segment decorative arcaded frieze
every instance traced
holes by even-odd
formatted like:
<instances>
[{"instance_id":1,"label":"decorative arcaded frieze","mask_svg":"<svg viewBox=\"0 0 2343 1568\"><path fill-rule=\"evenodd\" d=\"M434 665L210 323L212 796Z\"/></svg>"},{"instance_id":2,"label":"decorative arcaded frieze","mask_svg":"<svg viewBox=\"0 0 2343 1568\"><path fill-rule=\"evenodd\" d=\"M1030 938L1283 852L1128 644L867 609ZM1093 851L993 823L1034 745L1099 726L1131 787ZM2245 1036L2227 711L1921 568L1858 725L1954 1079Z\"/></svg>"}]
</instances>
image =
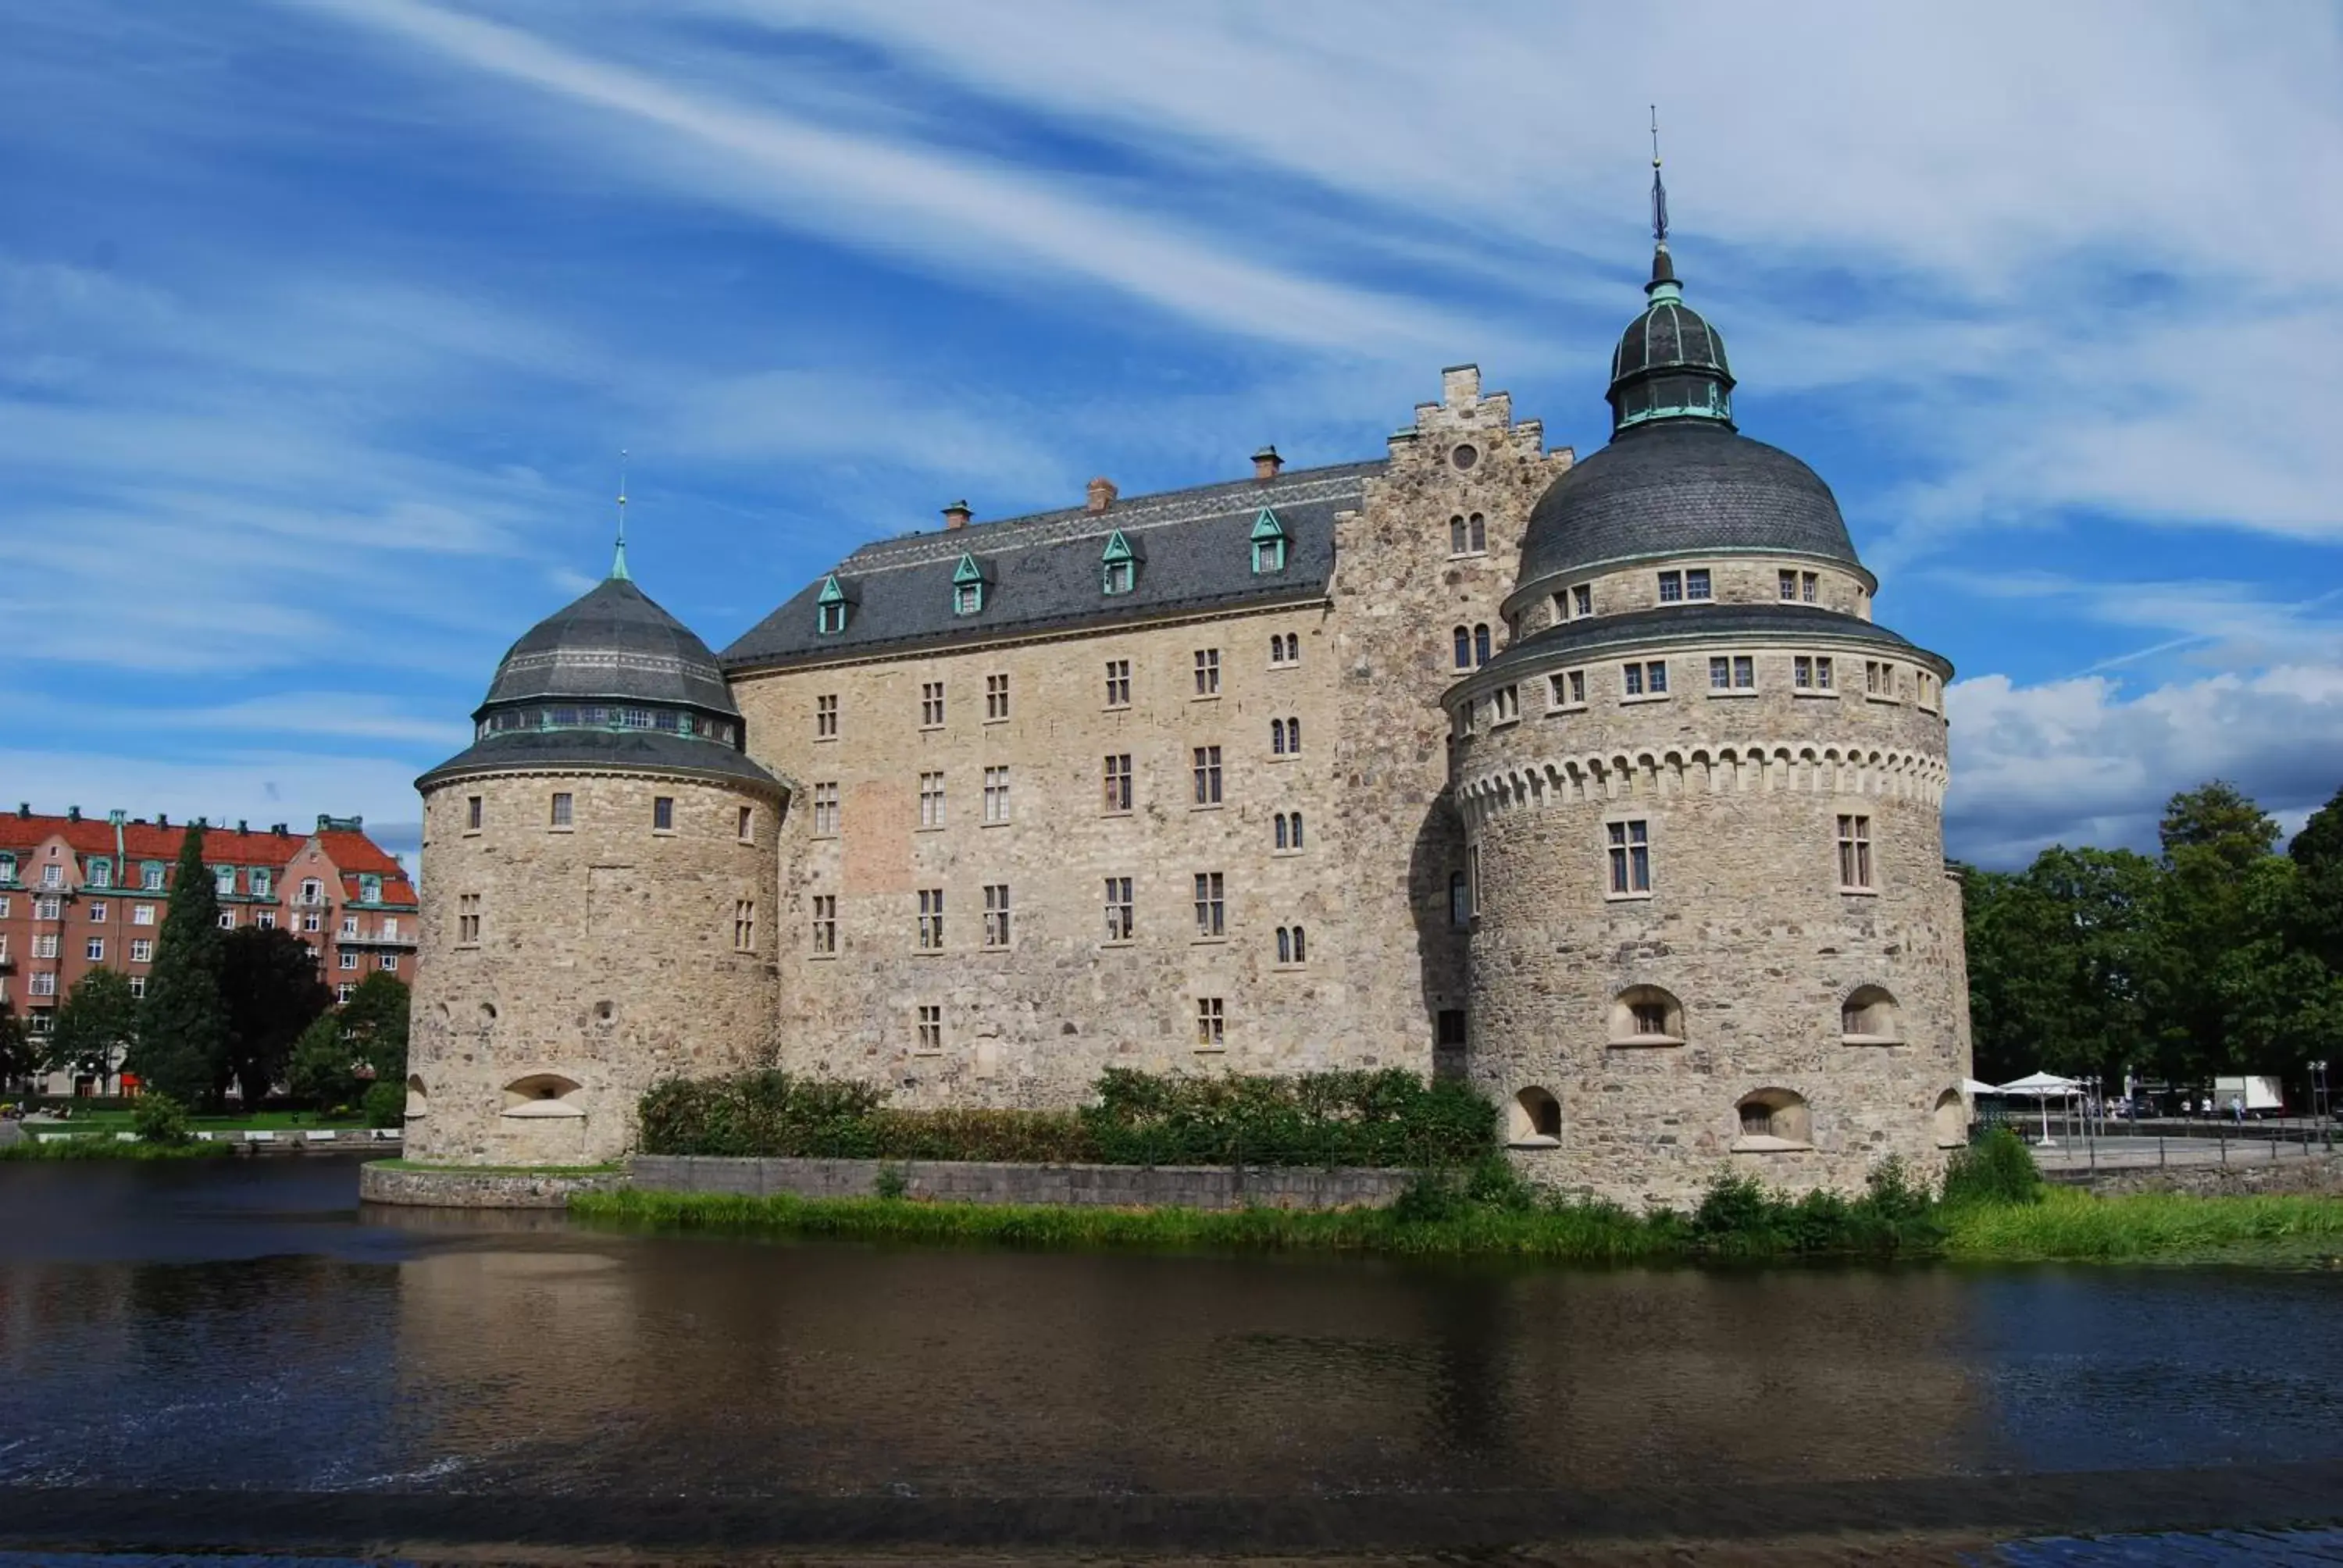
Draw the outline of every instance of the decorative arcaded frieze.
<instances>
[{"instance_id":1,"label":"decorative arcaded frieze","mask_svg":"<svg viewBox=\"0 0 2343 1568\"><path fill-rule=\"evenodd\" d=\"M1526 760L1460 781L1455 794L1469 827L1511 810L1554 805L1661 799L1677 796L1794 793L1904 799L1940 807L1949 776L1943 756L1902 749L1817 743L1751 741L1725 743L1679 743Z\"/></svg>"}]
</instances>

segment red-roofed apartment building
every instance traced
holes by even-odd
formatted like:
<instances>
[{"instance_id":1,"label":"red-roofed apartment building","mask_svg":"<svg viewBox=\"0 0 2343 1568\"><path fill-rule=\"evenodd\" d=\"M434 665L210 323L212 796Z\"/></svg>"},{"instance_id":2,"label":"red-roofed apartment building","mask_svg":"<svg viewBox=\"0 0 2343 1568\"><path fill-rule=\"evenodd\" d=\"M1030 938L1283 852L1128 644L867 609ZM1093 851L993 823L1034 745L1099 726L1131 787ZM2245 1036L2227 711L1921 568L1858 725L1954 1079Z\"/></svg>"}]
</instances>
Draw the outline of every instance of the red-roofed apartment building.
<instances>
[{"instance_id":1,"label":"red-roofed apartment building","mask_svg":"<svg viewBox=\"0 0 2343 1568\"><path fill-rule=\"evenodd\" d=\"M37 815L22 804L14 813L0 814L0 991L38 1039L53 1031L55 1009L85 972L100 966L122 970L143 995L186 825L110 813L103 819L84 817L76 808L62 817ZM417 895L401 865L364 833L362 819L318 816L315 831L297 836L283 823L264 829L206 828L204 858L216 883L222 927L277 927L298 933L317 950L323 977L345 1000L366 973L380 970L413 980L419 922Z\"/></svg>"}]
</instances>

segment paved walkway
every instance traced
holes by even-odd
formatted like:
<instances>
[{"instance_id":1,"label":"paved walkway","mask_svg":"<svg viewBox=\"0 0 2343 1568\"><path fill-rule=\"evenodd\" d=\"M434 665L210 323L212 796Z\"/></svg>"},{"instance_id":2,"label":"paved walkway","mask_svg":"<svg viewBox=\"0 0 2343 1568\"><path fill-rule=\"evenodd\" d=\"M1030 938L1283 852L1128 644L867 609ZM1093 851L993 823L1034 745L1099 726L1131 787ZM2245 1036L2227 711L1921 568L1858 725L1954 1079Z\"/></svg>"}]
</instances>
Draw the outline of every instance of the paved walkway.
<instances>
[{"instance_id":1,"label":"paved walkway","mask_svg":"<svg viewBox=\"0 0 2343 1568\"><path fill-rule=\"evenodd\" d=\"M2258 1135L2223 1140L2208 1137L2061 1135L2054 1127L2051 1143L2033 1148L2036 1162L2046 1172L2146 1169L2215 1165L2261 1165L2328 1155L2331 1151L2317 1135L2308 1142Z\"/></svg>"}]
</instances>

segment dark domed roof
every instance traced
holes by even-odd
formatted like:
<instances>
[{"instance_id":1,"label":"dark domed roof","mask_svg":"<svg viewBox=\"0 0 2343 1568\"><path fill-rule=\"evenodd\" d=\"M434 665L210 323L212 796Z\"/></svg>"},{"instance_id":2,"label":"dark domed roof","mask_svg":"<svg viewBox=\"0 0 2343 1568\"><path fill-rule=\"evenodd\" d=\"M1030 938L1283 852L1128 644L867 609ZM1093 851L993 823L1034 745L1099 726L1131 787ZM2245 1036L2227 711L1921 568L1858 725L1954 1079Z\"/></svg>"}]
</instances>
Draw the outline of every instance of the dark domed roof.
<instances>
[{"instance_id":1,"label":"dark domed roof","mask_svg":"<svg viewBox=\"0 0 2343 1568\"><path fill-rule=\"evenodd\" d=\"M1669 420L1631 429L1563 474L1538 501L1526 526L1518 582L1524 588L1542 578L1614 560L1714 551L1795 553L1862 567L1829 487L1800 459L1708 420Z\"/></svg>"},{"instance_id":2,"label":"dark domed roof","mask_svg":"<svg viewBox=\"0 0 2343 1568\"><path fill-rule=\"evenodd\" d=\"M623 577L614 576L529 630L504 655L483 708L542 698L616 699L684 705L737 718L739 711L713 654L699 638Z\"/></svg>"}]
</instances>

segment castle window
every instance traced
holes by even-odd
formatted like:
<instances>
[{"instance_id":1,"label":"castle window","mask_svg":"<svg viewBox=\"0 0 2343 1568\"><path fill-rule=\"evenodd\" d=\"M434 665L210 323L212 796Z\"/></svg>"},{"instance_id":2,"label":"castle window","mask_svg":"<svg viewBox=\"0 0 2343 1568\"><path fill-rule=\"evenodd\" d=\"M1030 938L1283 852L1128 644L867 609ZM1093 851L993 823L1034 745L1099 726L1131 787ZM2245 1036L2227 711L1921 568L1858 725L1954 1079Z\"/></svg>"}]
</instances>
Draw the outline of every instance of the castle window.
<instances>
[{"instance_id":1,"label":"castle window","mask_svg":"<svg viewBox=\"0 0 2343 1568\"><path fill-rule=\"evenodd\" d=\"M737 837L742 843L754 843L755 816L754 808L743 806L738 809L737 820Z\"/></svg>"},{"instance_id":2,"label":"castle window","mask_svg":"<svg viewBox=\"0 0 2343 1568\"><path fill-rule=\"evenodd\" d=\"M1225 1044L1225 1000L1221 998L1199 998L1197 1014L1197 1049L1202 1050L1222 1050Z\"/></svg>"},{"instance_id":3,"label":"castle window","mask_svg":"<svg viewBox=\"0 0 2343 1568\"><path fill-rule=\"evenodd\" d=\"M1467 553L1467 536L1465 521L1462 514L1453 515L1450 525L1451 532L1451 555L1461 555Z\"/></svg>"},{"instance_id":4,"label":"castle window","mask_svg":"<svg viewBox=\"0 0 2343 1568\"><path fill-rule=\"evenodd\" d=\"M1936 711L1938 705L1937 697L1936 676L1925 671L1916 671L1916 688L1918 705L1925 710Z\"/></svg>"},{"instance_id":5,"label":"castle window","mask_svg":"<svg viewBox=\"0 0 2343 1568\"><path fill-rule=\"evenodd\" d=\"M1552 1093L1542 1087L1525 1087L1514 1096L1508 1112L1508 1142L1514 1147L1551 1147L1560 1142L1561 1113L1559 1103Z\"/></svg>"},{"instance_id":6,"label":"castle window","mask_svg":"<svg viewBox=\"0 0 2343 1568\"><path fill-rule=\"evenodd\" d=\"M838 950L837 910L837 899L835 895L814 895L811 900L811 917L810 936L812 951L818 955L835 955Z\"/></svg>"},{"instance_id":7,"label":"castle window","mask_svg":"<svg viewBox=\"0 0 2343 1568\"><path fill-rule=\"evenodd\" d=\"M1490 629L1486 623L1478 623L1473 628L1473 650L1475 666L1485 665L1492 656L1492 640Z\"/></svg>"},{"instance_id":8,"label":"castle window","mask_svg":"<svg viewBox=\"0 0 2343 1568\"><path fill-rule=\"evenodd\" d=\"M1128 594L1135 588L1136 554L1121 531L1118 530L1111 535L1101 554L1102 590L1108 596Z\"/></svg>"},{"instance_id":9,"label":"castle window","mask_svg":"<svg viewBox=\"0 0 2343 1568\"><path fill-rule=\"evenodd\" d=\"M1271 509L1264 508L1258 515L1250 535L1252 571L1257 575L1279 573L1286 568L1288 553L1288 534L1283 525Z\"/></svg>"},{"instance_id":10,"label":"castle window","mask_svg":"<svg viewBox=\"0 0 2343 1568\"><path fill-rule=\"evenodd\" d=\"M1579 584L1571 588L1574 613L1578 618L1592 614L1592 584Z\"/></svg>"},{"instance_id":11,"label":"castle window","mask_svg":"<svg viewBox=\"0 0 2343 1568\"><path fill-rule=\"evenodd\" d=\"M481 894L459 894L458 900L458 907L457 940L458 946L478 947L481 939Z\"/></svg>"},{"instance_id":12,"label":"castle window","mask_svg":"<svg viewBox=\"0 0 2343 1568\"><path fill-rule=\"evenodd\" d=\"M1467 1014L1464 1009L1443 1009L1437 1011L1435 1022L1435 1046L1446 1049L1462 1049L1467 1042Z\"/></svg>"},{"instance_id":13,"label":"castle window","mask_svg":"<svg viewBox=\"0 0 2343 1568\"><path fill-rule=\"evenodd\" d=\"M1474 512L1468 518L1469 551L1474 554L1486 553L1486 528L1483 515Z\"/></svg>"},{"instance_id":14,"label":"castle window","mask_svg":"<svg viewBox=\"0 0 2343 1568\"><path fill-rule=\"evenodd\" d=\"M736 900L733 928L733 949L739 952L752 952L755 948L755 908L753 900Z\"/></svg>"},{"instance_id":15,"label":"castle window","mask_svg":"<svg viewBox=\"0 0 2343 1568\"><path fill-rule=\"evenodd\" d=\"M920 951L940 951L944 942L944 893L942 889L924 889L918 891L917 946Z\"/></svg>"},{"instance_id":16,"label":"castle window","mask_svg":"<svg viewBox=\"0 0 2343 1568\"><path fill-rule=\"evenodd\" d=\"M1469 912L1477 918L1483 908L1482 856L1480 845L1476 842L1467 845L1467 862Z\"/></svg>"},{"instance_id":17,"label":"castle window","mask_svg":"<svg viewBox=\"0 0 2343 1568\"><path fill-rule=\"evenodd\" d=\"M1221 691L1220 649L1214 648L1196 649L1193 656L1194 667L1194 695L1198 698L1218 697Z\"/></svg>"},{"instance_id":18,"label":"castle window","mask_svg":"<svg viewBox=\"0 0 2343 1568\"><path fill-rule=\"evenodd\" d=\"M840 787L836 781L816 782L812 788L813 801L812 835L818 837L830 837L839 834L840 824Z\"/></svg>"},{"instance_id":19,"label":"castle window","mask_svg":"<svg viewBox=\"0 0 2343 1568\"><path fill-rule=\"evenodd\" d=\"M1300 719L1296 718L1272 720L1272 756L1287 756L1299 755L1301 736Z\"/></svg>"},{"instance_id":20,"label":"castle window","mask_svg":"<svg viewBox=\"0 0 2343 1568\"><path fill-rule=\"evenodd\" d=\"M922 683L920 721L922 729L934 729L942 727L945 721L945 684L940 681Z\"/></svg>"},{"instance_id":21,"label":"castle window","mask_svg":"<svg viewBox=\"0 0 2343 1568\"><path fill-rule=\"evenodd\" d=\"M1685 1039L1682 1004L1673 993L1658 986L1637 985L1618 992L1612 1004L1608 1022L1608 1039L1613 1045L1677 1045Z\"/></svg>"},{"instance_id":22,"label":"castle window","mask_svg":"<svg viewBox=\"0 0 2343 1568\"><path fill-rule=\"evenodd\" d=\"M1871 822L1868 815L1840 815L1836 818L1839 879L1842 891L1872 891Z\"/></svg>"},{"instance_id":23,"label":"castle window","mask_svg":"<svg viewBox=\"0 0 2343 1568\"><path fill-rule=\"evenodd\" d=\"M1811 1148L1811 1114L1802 1096L1785 1089L1768 1089L1751 1093L1737 1103L1736 1113L1740 1135L1732 1147L1738 1151L1760 1151Z\"/></svg>"},{"instance_id":24,"label":"castle window","mask_svg":"<svg viewBox=\"0 0 2343 1568\"><path fill-rule=\"evenodd\" d=\"M1662 604L1682 602L1684 596L1683 573L1678 570L1668 570L1658 573L1658 599Z\"/></svg>"},{"instance_id":25,"label":"castle window","mask_svg":"<svg viewBox=\"0 0 2343 1568\"><path fill-rule=\"evenodd\" d=\"M1005 949L1011 941L1010 888L1005 884L990 884L983 886L984 920L984 946Z\"/></svg>"},{"instance_id":26,"label":"castle window","mask_svg":"<svg viewBox=\"0 0 2343 1568\"><path fill-rule=\"evenodd\" d=\"M1463 870L1451 872L1449 882L1449 916L1452 926L1459 930L1470 925L1472 910L1467 878Z\"/></svg>"},{"instance_id":27,"label":"castle window","mask_svg":"<svg viewBox=\"0 0 2343 1568\"><path fill-rule=\"evenodd\" d=\"M1938 1098L1932 1112L1932 1125L1935 1141L1939 1148L1962 1148L1967 1143L1967 1109L1957 1089L1945 1091Z\"/></svg>"},{"instance_id":28,"label":"castle window","mask_svg":"<svg viewBox=\"0 0 2343 1568\"><path fill-rule=\"evenodd\" d=\"M1585 705L1584 670L1571 670L1555 674L1549 678L1550 707L1555 709L1579 709Z\"/></svg>"},{"instance_id":29,"label":"castle window","mask_svg":"<svg viewBox=\"0 0 2343 1568\"><path fill-rule=\"evenodd\" d=\"M1216 747L1193 748L1192 760L1194 804L1200 807L1220 805L1222 800L1222 749Z\"/></svg>"},{"instance_id":30,"label":"castle window","mask_svg":"<svg viewBox=\"0 0 2343 1568\"><path fill-rule=\"evenodd\" d=\"M1276 929L1277 963L1286 966L1306 963L1306 940L1304 929L1299 925L1291 927L1280 927Z\"/></svg>"},{"instance_id":31,"label":"castle window","mask_svg":"<svg viewBox=\"0 0 2343 1568\"><path fill-rule=\"evenodd\" d=\"M1194 874L1194 907L1197 938L1202 939L1215 939L1225 935L1225 907L1222 872Z\"/></svg>"},{"instance_id":32,"label":"castle window","mask_svg":"<svg viewBox=\"0 0 2343 1568\"><path fill-rule=\"evenodd\" d=\"M1795 602L1798 596L1798 573L1793 570L1783 570L1778 573L1779 598L1785 602Z\"/></svg>"},{"instance_id":33,"label":"castle window","mask_svg":"<svg viewBox=\"0 0 2343 1568\"><path fill-rule=\"evenodd\" d=\"M1684 574L1684 596L1687 602L1703 602L1713 598L1711 573L1708 568L1687 568Z\"/></svg>"},{"instance_id":34,"label":"castle window","mask_svg":"<svg viewBox=\"0 0 2343 1568\"><path fill-rule=\"evenodd\" d=\"M1010 676L1005 673L990 674L986 677L986 721L990 722L1005 720L1010 717Z\"/></svg>"},{"instance_id":35,"label":"castle window","mask_svg":"<svg viewBox=\"0 0 2343 1568\"><path fill-rule=\"evenodd\" d=\"M1827 656L1794 656L1794 688L1800 691L1817 692L1829 692L1833 686L1832 658Z\"/></svg>"},{"instance_id":36,"label":"castle window","mask_svg":"<svg viewBox=\"0 0 2343 1568\"><path fill-rule=\"evenodd\" d=\"M1847 1043L1877 1043L1900 1041L1899 1010L1895 997L1884 988L1867 984L1852 991L1842 1003L1842 1037Z\"/></svg>"},{"instance_id":37,"label":"castle window","mask_svg":"<svg viewBox=\"0 0 2343 1568\"><path fill-rule=\"evenodd\" d=\"M1720 692L1754 689L1754 658L1750 656L1712 656L1709 661L1710 688L1713 692Z\"/></svg>"},{"instance_id":38,"label":"castle window","mask_svg":"<svg viewBox=\"0 0 2343 1568\"><path fill-rule=\"evenodd\" d=\"M1132 879L1126 877L1109 877L1105 879L1104 908L1107 942L1123 942L1131 940L1134 926L1133 916Z\"/></svg>"},{"instance_id":39,"label":"castle window","mask_svg":"<svg viewBox=\"0 0 2343 1568\"><path fill-rule=\"evenodd\" d=\"M1623 666L1623 694L1628 698L1665 696L1668 690L1667 666L1664 659L1640 662L1630 662Z\"/></svg>"},{"instance_id":40,"label":"castle window","mask_svg":"<svg viewBox=\"0 0 2343 1568\"><path fill-rule=\"evenodd\" d=\"M1809 571L1801 573L1801 598L1803 602L1811 603L1816 602L1818 598L1818 573Z\"/></svg>"},{"instance_id":41,"label":"castle window","mask_svg":"<svg viewBox=\"0 0 2343 1568\"><path fill-rule=\"evenodd\" d=\"M836 739L839 734L839 697L834 694L817 695L815 701L815 739Z\"/></svg>"},{"instance_id":42,"label":"castle window","mask_svg":"<svg viewBox=\"0 0 2343 1568\"><path fill-rule=\"evenodd\" d=\"M1883 700L1893 701L1897 699L1896 668L1891 662L1866 660L1865 665L1865 690L1868 697Z\"/></svg>"},{"instance_id":43,"label":"castle window","mask_svg":"<svg viewBox=\"0 0 2343 1568\"><path fill-rule=\"evenodd\" d=\"M964 554L956 567L953 576L953 609L957 616L972 616L980 613L983 607L987 584L985 570L971 555Z\"/></svg>"},{"instance_id":44,"label":"castle window","mask_svg":"<svg viewBox=\"0 0 2343 1568\"><path fill-rule=\"evenodd\" d=\"M558 829L571 827L573 823L573 796L568 792L557 792L551 795L549 826ZM305 895L308 887L314 884L305 884ZM309 900L305 897L305 901L314 901Z\"/></svg>"},{"instance_id":45,"label":"castle window","mask_svg":"<svg viewBox=\"0 0 2343 1568\"><path fill-rule=\"evenodd\" d=\"M818 635L835 635L844 632L848 623L849 599L839 579L834 574L826 578L817 596Z\"/></svg>"},{"instance_id":46,"label":"castle window","mask_svg":"<svg viewBox=\"0 0 2343 1568\"><path fill-rule=\"evenodd\" d=\"M1102 770L1103 811L1111 814L1130 812L1133 808L1133 782L1131 754L1111 754L1104 757Z\"/></svg>"},{"instance_id":47,"label":"castle window","mask_svg":"<svg viewBox=\"0 0 2343 1568\"><path fill-rule=\"evenodd\" d=\"M482 796L473 795L467 798L466 832L477 833L482 830L484 820L484 801Z\"/></svg>"},{"instance_id":48,"label":"castle window","mask_svg":"<svg viewBox=\"0 0 2343 1568\"><path fill-rule=\"evenodd\" d=\"M941 1011L940 1004L920 1004L917 1009L917 1051L922 1054L940 1054L943 1046Z\"/></svg>"},{"instance_id":49,"label":"castle window","mask_svg":"<svg viewBox=\"0 0 2343 1568\"><path fill-rule=\"evenodd\" d=\"M1270 657L1272 667L1290 667L1300 663L1298 633L1277 634L1272 633L1270 639Z\"/></svg>"},{"instance_id":50,"label":"castle window","mask_svg":"<svg viewBox=\"0 0 2343 1568\"><path fill-rule=\"evenodd\" d=\"M919 777L919 825L923 829L938 829L945 825L944 774L940 771L922 771Z\"/></svg>"},{"instance_id":51,"label":"castle window","mask_svg":"<svg viewBox=\"0 0 2343 1568\"><path fill-rule=\"evenodd\" d=\"M988 767L984 771L983 794L983 821L988 824L999 824L1010 821L1010 769L1006 766Z\"/></svg>"},{"instance_id":52,"label":"castle window","mask_svg":"<svg viewBox=\"0 0 2343 1568\"><path fill-rule=\"evenodd\" d=\"M1649 894L1652 889L1648 824L1644 819L1614 821L1605 825L1609 870L1609 894L1614 897L1638 897Z\"/></svg>"},{"instance_id":53,"label":"castle window","mask_svg":"<svg viewBox=\"0 0 2343 1568\"><path fill-rule=\"evenodd\" d=\"M1111 709L1129 707L1131 703L1131 668L1129 659L1112 659L1105 662L1105 707Z\"/></svg>"},{"instance_id":54,"label":"castle window","mask_svg":"<svg viewBox=\"0 0 2343 1568\"><path fill-rule=\"evenodd\" d=\"M1508 685L1495 689L1492 694L1492 721L1494 726L1518 721L1519 716L1518 687Z\"/></svg>"},{"instance_id":55,"label":"castle window","mask_svg":"<svg viewBox=\"0 0 2343 1568\"><path fill-rule=\"evenodd\" d=\"M1287 813L1277 813L1274 818L1274 844L1277 851L1289 853L1301 850L1303 847L1303 819L1301 811Z\"/></svg>"},{"instance_id":56,"label":"castle window","mask_svg":"<svg viewBox=\"0 0 2343 1568\"><path fill-rule=\"evenodd\" d=\"M672 831L674 824L674 801L672 797L659 796L653 799L653 828L655 831Z\"/></svg>"},{"instance_id":57,"label":"castle window","mask_svg":"<svg viewBox=\"0 0 2343 1568\"><path fill-rule=\"evenodd\" d=\"M1453 628L1453 667L1458 669L1470 669L1473 666L1473 657L1471 635L1467 627L1460 625Z\"/></svg>"}]
</instances>

